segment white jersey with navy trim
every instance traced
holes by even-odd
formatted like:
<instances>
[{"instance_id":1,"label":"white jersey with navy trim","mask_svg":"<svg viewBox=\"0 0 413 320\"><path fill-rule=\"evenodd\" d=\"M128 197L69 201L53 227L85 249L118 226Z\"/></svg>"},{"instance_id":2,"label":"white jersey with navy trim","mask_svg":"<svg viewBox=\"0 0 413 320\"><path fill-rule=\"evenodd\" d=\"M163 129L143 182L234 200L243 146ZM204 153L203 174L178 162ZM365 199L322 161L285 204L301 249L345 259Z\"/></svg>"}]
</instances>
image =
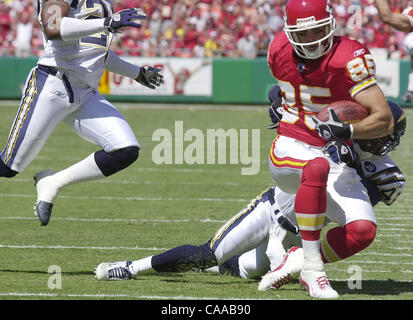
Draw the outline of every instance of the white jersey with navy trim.
<instances>
[{"instance_id":1,"label":"white jersey with navy trim","mask_svg":"<svg viewBox=\"0 0 413 320\"><path fill-rule=\"evenodd\" d=\"M104 65L105 57L112 39L112 34L109 32L103 32L89 36L83 37L79 39L67 41L59 40L45 40L45 46L44 53L40 56L38 64L55 67L62 71L85 81L90 87L97 88L104 71ZM79 19L93 19L107 17L113 15L113 7L112 0L63 0L71 6L68 17ZM41 0L38 6L42 5Z\"/></svg>"}]
</instances>

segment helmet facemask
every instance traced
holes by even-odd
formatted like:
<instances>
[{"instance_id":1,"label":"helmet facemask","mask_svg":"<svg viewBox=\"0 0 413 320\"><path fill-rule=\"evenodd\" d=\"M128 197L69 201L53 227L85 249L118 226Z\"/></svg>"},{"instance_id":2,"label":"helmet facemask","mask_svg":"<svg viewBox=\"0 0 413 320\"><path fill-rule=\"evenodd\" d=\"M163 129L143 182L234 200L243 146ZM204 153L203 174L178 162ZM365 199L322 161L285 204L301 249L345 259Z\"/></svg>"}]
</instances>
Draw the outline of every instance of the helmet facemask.
<instances>
[{"instance_id":1,"label":"helmet facemask","mask_svg":"<svg viewBox=\"0 0 413 320\"><path fill-rule=\"evenodd\" d=\"M307 59L317 59L327 53L332 48L335 30L336 23L334 18L331 13L330 17L317 21L314 16L302 19L297 19L297 25L288 25L286 16L285 19L285 25L284 30L290 42L293 46L298 56ZM298 32L316 29L317 28L324 28L324 36L318 40L310 42L301 42L298 36ZM315 49L309 50L313 46L317 46Z\"/></svg>"},{"instance_id":2,"label":"helmet facemask","mask_svg":"<svg viewBox=\"0 0 413 320\"><path fill-rule=\"evenodd\" d=\"M400 142L400 135L391 134L387 136L379 138L373 139L360 139L356 141L362 151L370 153L377 156L383 156L396 149Z\"/></svg>"}]
</instances>

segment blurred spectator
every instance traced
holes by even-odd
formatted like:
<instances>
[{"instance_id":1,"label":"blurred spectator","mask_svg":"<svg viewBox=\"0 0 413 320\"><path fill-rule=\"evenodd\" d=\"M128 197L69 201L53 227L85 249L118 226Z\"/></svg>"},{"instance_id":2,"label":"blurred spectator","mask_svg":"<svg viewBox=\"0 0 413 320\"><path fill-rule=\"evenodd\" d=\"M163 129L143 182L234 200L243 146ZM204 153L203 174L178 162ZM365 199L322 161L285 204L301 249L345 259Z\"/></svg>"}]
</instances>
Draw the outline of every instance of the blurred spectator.
<instances>
[{"instance_id":1,"label":"blurred spectator","mask_svg":"<svg viewBox=\"0 0 413 320\"><path fill-rule=\"evenodd\" d=\"M216 41L217 33L216 31L211 31L207 33L207 34L204 46L205 50L205 56L207 57L211 57L215 55L218 48L218 45Z\"/></svg>"},{"instance_id":2,"label":"blurred spectator","mask_svg":"<svg viewBox=\"0 0 413 320\"><path fill-rule=\"evenodd\" d=\"M12 55L11 48L11 42L13 39L13 37L11 33L11 18L9 14L9 9L5 4L1 2L0 5L0 56L5 55Z\"/></svg>"},{"instance_id":3,"label":"blurred spectator","mask_svg":"<svg viewBox=\"0 0 413 320\"><path fill-rule=\"evenodd\" d=\"M16 31L13 44L15 48L15 55L18 57L26 57L31 55L32 50L31 45L33 30L33 23L29 12L25 10L20 15L19 13L18 22L16 27Z\"/></svg>"},{"instance_id":4,"label":"blurred spectator","mask_svg":"<svg viewBox=\"0 0 413 320\"><path fill-rule=\"evenodd\" d=\"M115 34L111 49L119 54L134 56L210 57L215 56L236 58L247 57L266 56L268 46L275 34L282 31L283 25L282 8L287 0L113 0L115 12L130 7L140 7L147 13L147 19L139 30L127 29L121 34ZM384 25L379 18L373 0L332 0L336 18L336 33L362 42L372 49L383 49L391 59L405 56L402 45L405 35ZM36 20L37 12L37 0L0 0L0 55L38 55L42 52L43 42L40 28ZM400 12L409 5L413 5L413 0L390 1L392 10ZM30 20L29 24L25 21Z\"/></svg>"},{"instance_id":5,"label":"blurred spectator","mask_svg":"<svg viewBox=\"0 0 413 320\"><path fill-rule=\"evenodd\" d=\"M251 59L256 57L257 56L257 52L256 43L254 35L249 35L240 38L237 43L238 56L244 58L249 58Z\"/></svg>"},{"instance_id":6,"label":"blurred spectator","mask_svg":"<svg viewBox=\"0 0 413 320\"><path fill-rule=\"evenodd\" d=\"M159 10L155 10L151 16L149 24L149 28L151 32L151 36L155 38L159 38L161 34L161 30L162 22L161 16Z\"/></svg>"}]
</instances>

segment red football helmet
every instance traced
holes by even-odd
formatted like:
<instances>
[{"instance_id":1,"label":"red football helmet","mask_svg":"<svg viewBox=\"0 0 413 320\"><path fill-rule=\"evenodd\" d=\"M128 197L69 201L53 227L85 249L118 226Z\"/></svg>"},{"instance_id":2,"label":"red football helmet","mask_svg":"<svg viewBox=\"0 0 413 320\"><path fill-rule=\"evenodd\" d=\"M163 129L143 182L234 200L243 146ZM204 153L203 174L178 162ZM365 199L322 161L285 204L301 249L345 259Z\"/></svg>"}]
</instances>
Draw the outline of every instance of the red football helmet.
<instances>
[{"instance_id":1,"label":"red football helmet","mask_svg":"<svg viewBox=\"0 0 413 320\"><path fill-rule=\"evenodd\" d=\"M289 0L285 8L284 21L285 19L285 25L284 29L290 42L299 56L306 59L317 59L328 52L332 47L335 29L335 20L333 16L333 10L329 0ZM319 40L308 42L301 42L296 32L315 29L315 28L324 27L324 36Z\"/></svg>"}]
</instances>

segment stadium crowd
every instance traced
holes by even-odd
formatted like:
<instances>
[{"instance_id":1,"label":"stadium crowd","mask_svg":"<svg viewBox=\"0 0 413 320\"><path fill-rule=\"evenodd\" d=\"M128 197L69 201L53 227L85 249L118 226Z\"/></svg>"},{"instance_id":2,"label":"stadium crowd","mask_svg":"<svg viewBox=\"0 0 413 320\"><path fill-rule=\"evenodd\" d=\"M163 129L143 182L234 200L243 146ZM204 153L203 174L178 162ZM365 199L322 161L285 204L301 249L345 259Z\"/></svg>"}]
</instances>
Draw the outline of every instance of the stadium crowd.
<instances>
[{"instance_id":1,"label":"stadium crowd","mask_svg":"<svg viewBox=\"0 0 413 320\"><path fill-rule=\"evenodd\" d=\"M147 14L147 20L143 22L142 29L130 28L115 36L111 47L117 54L133 56L203 57L213 57L252 58L266 55L268 46L274 35L283 29L282 8L285 0L202 0L198 1L188 0L113 0L115 11L131 7L142 8ZM405 55L402 44L405 34L394 30L380 21L373 0L333 0L337 24L337 34L361 41L371 49L377 49L390 58L399 58ZM0 0L0 56L36 56L41 53L43 46L43 38L37 19L37 0ZM394 11L400 12L413 2L408 0L394 0L390 2Z\"/></svg>"}]
</instances>

